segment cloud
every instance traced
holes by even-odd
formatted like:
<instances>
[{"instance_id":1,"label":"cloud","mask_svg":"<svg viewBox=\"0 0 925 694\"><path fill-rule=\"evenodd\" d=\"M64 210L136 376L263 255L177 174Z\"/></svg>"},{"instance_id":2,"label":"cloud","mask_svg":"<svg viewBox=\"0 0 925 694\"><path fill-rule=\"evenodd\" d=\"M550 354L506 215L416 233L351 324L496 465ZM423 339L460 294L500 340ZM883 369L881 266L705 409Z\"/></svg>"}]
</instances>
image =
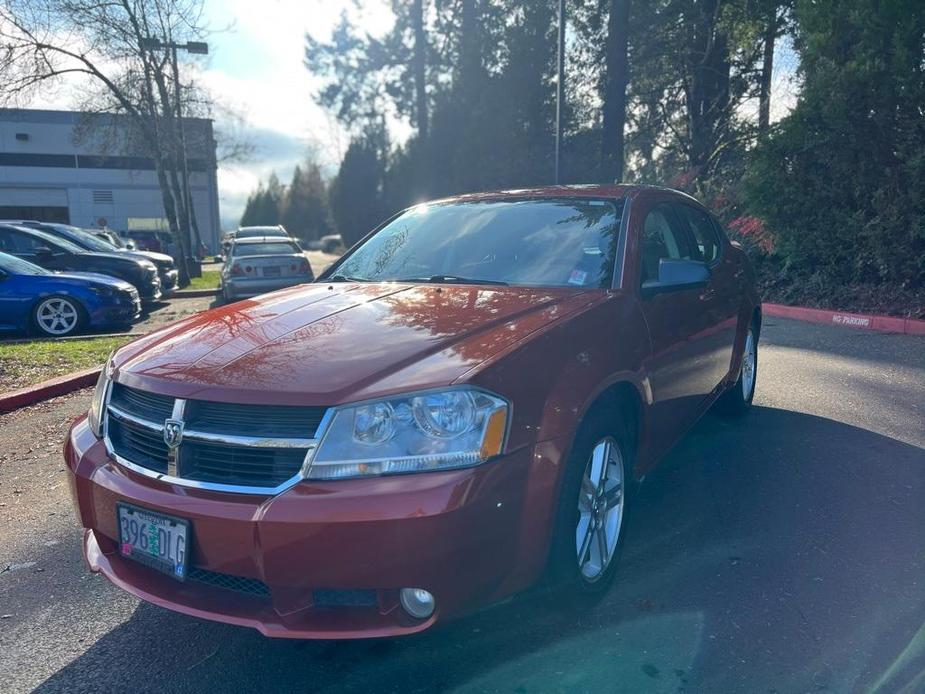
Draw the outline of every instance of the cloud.
<instances>
[{"instance_id":1,"label":"cloud","mask_svg":"<svg viewBox=\"0 0 925 694\"><path fill-rule=\"evenodd\" d=\"M252 0L210 0L207 4L208 22L216 32L210 39L210 60L198 77L212 94L244 119L246 126L232 129L257 146L255 154L249 161L221 166L219 172L220 209L223 221L236 224L246 202L247 195L274 170L283 182L289 180L295 165L304 159L307 149L311 149L328 174L332 174L343 153L347 136L341 127L312 100L320 82L305 69L303 62L306 32L320 39L327 39L345 10L363 30L379 35L389 30L394 20L387 1L367 2L361 11L353 2L332 2L328 0L277 0L257 3ZM217 114L215 127L220 130L229 125Z\"/></svg>"},{"instance_id":2,"label":"cloud","mask_svg":"<svg viewBox=\"0 0 925 694\"><path fill-rule=\"evenodd\" d=\"M219 164L218 182L222 222L225 227L236 226L244 208L248 195L274 172L284 184L290 180L295 166L305 160L309 152L315 149L313 141L276 130L249 127L239 130L239 136L254 147L254 154L245 161Z\"/></svg>"}]
</instances>

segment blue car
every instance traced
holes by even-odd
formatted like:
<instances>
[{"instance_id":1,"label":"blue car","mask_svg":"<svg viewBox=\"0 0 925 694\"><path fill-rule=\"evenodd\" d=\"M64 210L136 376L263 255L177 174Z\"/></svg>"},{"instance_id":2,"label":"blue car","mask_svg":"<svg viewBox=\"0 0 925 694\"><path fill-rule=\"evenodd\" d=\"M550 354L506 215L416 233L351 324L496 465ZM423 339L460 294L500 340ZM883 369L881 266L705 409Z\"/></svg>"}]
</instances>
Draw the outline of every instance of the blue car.
<instances>
[{"instance_id":1,"label":"blue car","mask_svg":"<svg viewBox=\"0 0 925 694\"><path fill-rule=\"evenodd\" d=\"M56 273L11 255L0 252L0 331L34 331L47 336L57 337L74 334L83 329L128 325L141 313L141 303L138 291L129 283L109 276L89 273Z\"/></svg>"}]
</instances>

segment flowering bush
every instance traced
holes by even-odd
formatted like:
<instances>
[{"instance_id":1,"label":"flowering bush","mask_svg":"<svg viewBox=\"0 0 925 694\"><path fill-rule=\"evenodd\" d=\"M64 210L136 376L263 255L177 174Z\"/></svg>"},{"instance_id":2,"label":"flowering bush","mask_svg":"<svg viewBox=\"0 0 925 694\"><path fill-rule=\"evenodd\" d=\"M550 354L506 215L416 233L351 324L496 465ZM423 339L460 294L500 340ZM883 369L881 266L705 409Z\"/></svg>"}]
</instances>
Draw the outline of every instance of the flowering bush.
<instances>
[{"instance_id":1,"label":"flowering bush","mask_svg":"<svg viewBox=\"0 0 925 694\"><path fill-rule=\"evenodd\" d=\"M755 246L766 254L773 254L775 247L774 236L765 226L761 219L748 215L743 215L732 220L728 223L727 227L735 239L739 241L748 250L753 250Z\"/></svg>"}]
</instances>

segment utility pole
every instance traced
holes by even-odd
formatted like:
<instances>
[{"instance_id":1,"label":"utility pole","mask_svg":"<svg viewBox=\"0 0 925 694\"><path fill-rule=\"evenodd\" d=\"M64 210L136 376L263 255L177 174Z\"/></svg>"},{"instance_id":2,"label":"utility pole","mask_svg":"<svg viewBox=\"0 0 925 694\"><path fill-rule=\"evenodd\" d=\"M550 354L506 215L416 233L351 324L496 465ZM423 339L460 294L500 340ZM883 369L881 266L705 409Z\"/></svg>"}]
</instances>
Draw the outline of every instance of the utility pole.
<instances>
[{"instance_id":1,"label":"utility pole","mask_svg":"<svg viewBox=\"0 0 925 694\"><path fill-rule=\"evenodd\" d=\"M563 130L565 73L565 34L566 0L559 0L558 21L558 56L557 79L556 122L555 157L555 183L560 184L560 170L561 146Z\"/></svg>"}]
</instances>

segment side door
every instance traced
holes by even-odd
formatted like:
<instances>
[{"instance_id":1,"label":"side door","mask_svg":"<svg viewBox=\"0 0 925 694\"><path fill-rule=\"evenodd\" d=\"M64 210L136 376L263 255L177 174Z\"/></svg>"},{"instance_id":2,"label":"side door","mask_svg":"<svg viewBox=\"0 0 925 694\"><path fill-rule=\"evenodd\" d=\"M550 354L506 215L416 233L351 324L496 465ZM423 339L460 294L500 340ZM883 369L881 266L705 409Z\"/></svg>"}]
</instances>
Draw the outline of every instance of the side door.
<instances>
[{"instance_id":1,"label":"side door","mask_svg":"<svg viewBox=\"0 0 925 694\"><path fill-rule=\"evenodd\" d=\"M710 270L710 281L702 297L702 308L706 316L708 333L704 337L705 354L712 364L712 374L709 380L714 388L723 383L731 371L738 316L741 300L738 270L725 253L725 238L718 233L714 221L706 211L688 202L678 202L673 204L678 218L688 231L694 257L705 263Z\"/></svg>"},{"instance_id":2,"label":"side door","mask_svg":"<svg viewBox=\"0 0 925 694\"><path fill-rule=\"evenodd\" d=\"M674 288L653 293L644 290L642 286L658 280L661 260L697 260L690 235L676 213L670 199L656 198L635 206L642 223L635 226L639 236L636 246L637 266L635 286L650 338L651 352L643 365L651 394L650 423L651 440L655 442L652 453L657 455L666 450L683 434L702 412L714 387L715 366L711 359L712 342L710 336L712 321L707 309L711 294L708 286Z\"/></svg>"}]
</instances>

